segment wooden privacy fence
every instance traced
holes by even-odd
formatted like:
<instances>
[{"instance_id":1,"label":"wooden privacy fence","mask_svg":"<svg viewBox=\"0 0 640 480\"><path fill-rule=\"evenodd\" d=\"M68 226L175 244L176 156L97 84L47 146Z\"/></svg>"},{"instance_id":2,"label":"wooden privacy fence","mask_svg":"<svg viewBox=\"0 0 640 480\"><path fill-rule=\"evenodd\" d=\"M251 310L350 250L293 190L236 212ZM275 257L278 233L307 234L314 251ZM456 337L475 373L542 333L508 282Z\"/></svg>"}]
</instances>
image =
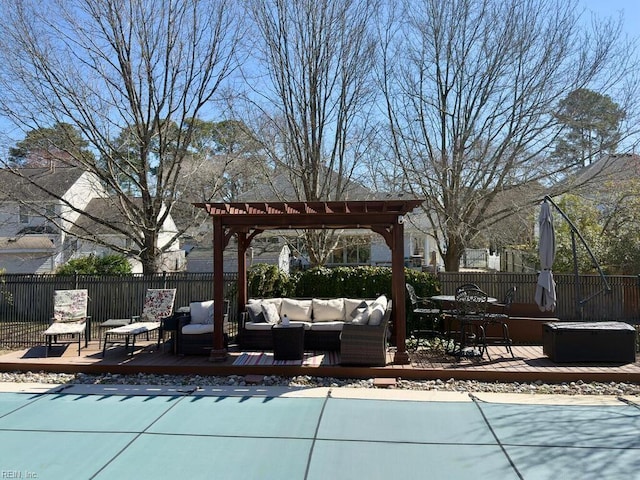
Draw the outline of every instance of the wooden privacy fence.
<instances>
[{"instance_id":1,"label":"wooden privacy fence","mask_svg":"<svg viewBox=\"0 0 640 480\"><path fill-rule=\"evenodd\" d=\"M70 289L87 289L89 296L88 314L92 319L92 338L97 339L97 325L108 318L127 318L141 313L144 301L146 290L150 288L176 288L175 308L188 305L192 301L207 300L213 298L213 273L169 273L165 274L118 276L104 276L82 275L70 276L9 274L0 276L0 348L28 347L43 344L42 332L46 329L53 312L53 295L55 290ZM231 335L235 336L237 329L237 306L236 291L237 273L224 273L224 297L230 300L230 313Z\"/></svg>"},{"instance_id":2,"label":"wooden privacy fence","mask_svg":"<svg viewBox=\"0 0 640 480\"><path fill-rule=\"evenodd\" d=\"M168 273L166 274L121 276L97 276L85 275L69 276L8 274L0 276L0 348L19 348L41 345L43 340L42 333L46 328L53 311L53 294L56 289L88 289L90 298L88 310L94 326L109 318L125 318L141 313L146 289L151 288L177 288L176 308L189 305L191 301L211 299L213 295L213 273ZM619 320L631 323L640 323L640 276L606 276L611 292L604 292L601 277L594 275L583 275L578 277L581 299L590 298L582 307L582 319L587 320ZM440 272L438 276L443 294L454 294L456 286L465 283L475 283L493 297L502 299L511 286L517 286L516 303L534 304L537 275L528 273ZM575 275L554 275L557 285L558 304L554 315L562 320L580 320L580 310L576 305L577 292ZM237 284L237 273L224 273L224 296L231 301L230 311L231 337L237 335L238 311L236 294ZM97 338L97 328L93 328L93 339Z\"/></svg>"},{"instance_id":3,"label":"wooden privacy fence","mask_svg":"<svg viewBox=\"0 0 640 480\"><path fill-rule=\"evenodd\" d=\"M611 289L610 293L604 290L604 283L599 275L581 275L577 277L569 274L554 274L557 294L557 307L554 315L562 320L618 320L633 323L640 323L640 276L607 276L606 279ZM537 277L536 273L472 272L440 272L438 276L443 294L454 294L456 286L466 283L475 283L492 297L503 299L510 286L517 286L515 302L534 304ZM576 302L578 298L588 300L580 307Z\"/></svg>"}]
</instances>

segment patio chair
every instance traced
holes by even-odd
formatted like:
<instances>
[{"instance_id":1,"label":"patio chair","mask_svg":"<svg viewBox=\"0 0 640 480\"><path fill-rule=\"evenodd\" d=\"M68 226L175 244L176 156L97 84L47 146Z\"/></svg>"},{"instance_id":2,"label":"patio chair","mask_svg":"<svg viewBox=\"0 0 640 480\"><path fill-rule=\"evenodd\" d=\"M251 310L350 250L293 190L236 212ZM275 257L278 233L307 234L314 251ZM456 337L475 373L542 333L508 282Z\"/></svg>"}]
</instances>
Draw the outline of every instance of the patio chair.
<instances>
[{"instance_id":1,"label":"patio chair","mask_svg":"<svg viewBox=\"0 0 640 480\"><path fill-rule=\"evenodd\" d=\"M406 282L406 289L412 306L413 324L414 328L409 333L417 339L424 338L432 338L438 336L440 332L438 330L441 314L441 310L434 302L427 298L417 296L414 287L410 284Z\"/></svg>"},{"instance_id":2,"label":"patio chair","mask_svg":"<svg viewBox=\"0 0 640 480\"><path fill-rule=\"evenodd\" d=\"M108 345L113 345L124 342L125 346L125 351L129 351L131 345L131 355L135 349L135 342L138 335L145 334L149 339L149 333L153 331L160 330L163 319L172 316L176 292L176 289L147 289L145 300L141 315L131 317L130 323L107 330L105 334L102 355L104 357Z\"/></svg>"},{"instance_id":3,"label":"patio chair","mask_svg":"<svg viewBox=\"0 0 640 480\"><path fill-rule=\"evenodd\" d=\"M373 305L369 317L371 324L365 324L345 323L340 336L340 363L347 365L378 366L385 366L387 362L388 326L391 310L391 300L387 300L387 306L382 308L383 312L377 312L378 315L382 314L382 319L379 324L371 321L372 316L376 310L380 310L380 306Z\"/></svg>"},{"instance_id":4,"label":"patio chair","mask_svg":"<svg viewBox=\"0 0 640 480\"><path fill-rule=\"evenodd\" d=\"M60 337L70 337L74 342L77 337L78 347L78 356L80 355L81 345L81 339L84 333L85 341L85 349L88 344L88 337L86 333L89 318L87 315L88 292L85 288L84 290L56 290L54 293L54 312L49 326L44 333L46 344L45 356L48 356L51 347L55 344L68 344L73 342L58 342Z\"/></svg>"},{"instance_id":5,"label":"patio chair","mask_svg":"<svg viewBox=\"0 0 640 480\"><path fill-rule=\"evenodd\" d=\"M485 337L485 341L487 345L491 345L504 346L509 354L515 359L512 348L512 340L510 337L508 325L509 315L509 310L514 299L517 287L513 286L507 292L502 303L494 303L489 306L490 311L486 312L484 325ZM499 328L499 336L491 331ZM488 357L491 358L487 352Z\"/></svg>"}]
</instances>

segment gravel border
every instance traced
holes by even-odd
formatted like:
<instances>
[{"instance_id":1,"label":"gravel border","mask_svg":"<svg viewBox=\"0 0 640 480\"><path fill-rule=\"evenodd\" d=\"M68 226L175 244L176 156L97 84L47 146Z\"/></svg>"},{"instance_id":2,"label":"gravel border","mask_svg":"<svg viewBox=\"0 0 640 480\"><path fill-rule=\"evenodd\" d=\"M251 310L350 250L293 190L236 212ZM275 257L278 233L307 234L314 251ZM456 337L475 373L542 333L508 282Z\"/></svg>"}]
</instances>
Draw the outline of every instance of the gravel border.
<instances>
[{"instance_id":1,"label":"gravel border","mask_svg":"<svg viewBox=\"0 0 640 480\"><path fill-rule=\"evenodd\" d=\"M510 393L581 395L633 395L640 396L640 384L619 382L604 383L600 382L581 382L545 383L541 381L527 383L513 382L509 383L493 382L482 382L470 380L409 380L397 379L395 386L390 388L421 391L430 391ZM48 372L0 372L0 382L13 383L74 384L154 385L170 386L179 385L214 386L246 386L245 376L235 375L223 376L177 375L158 375L144 374L130 375L108 374L100 375L52 373ZM305 376L292 377L264 376L259 384L264 386L315 387L330 387L375 388L373 379L343 379L327 377Z\"/></svg>"}]
</instances>

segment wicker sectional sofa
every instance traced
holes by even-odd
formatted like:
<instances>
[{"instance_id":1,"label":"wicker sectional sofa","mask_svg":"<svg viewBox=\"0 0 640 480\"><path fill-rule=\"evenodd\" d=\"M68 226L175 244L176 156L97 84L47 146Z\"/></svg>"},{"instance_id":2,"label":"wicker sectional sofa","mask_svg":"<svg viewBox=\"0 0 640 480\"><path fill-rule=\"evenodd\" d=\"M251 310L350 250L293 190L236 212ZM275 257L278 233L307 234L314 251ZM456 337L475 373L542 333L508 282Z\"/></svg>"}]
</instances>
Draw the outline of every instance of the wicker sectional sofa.
<instances>
[{"instance_id":1,"label":"wicker sectional sofa","mask_svg":"<svg viewBox=\"0 0 640 480\"><path fill-rule=\"evenodd\" d=\"M383 295L375 299L335 298L331 299L313 298L309 299L285 298L251 299L246 306L246 310L241 316L238 337L241 350L269 350L273 348L271 328L286 316L291 324L303 324L305 329L304 344L305 350L341 350L341 335L345 325L352 327L375 327L384 331L385 338L392 303ZM360 331L369 330L365 328Z\"/></svg>"}]
</instances>

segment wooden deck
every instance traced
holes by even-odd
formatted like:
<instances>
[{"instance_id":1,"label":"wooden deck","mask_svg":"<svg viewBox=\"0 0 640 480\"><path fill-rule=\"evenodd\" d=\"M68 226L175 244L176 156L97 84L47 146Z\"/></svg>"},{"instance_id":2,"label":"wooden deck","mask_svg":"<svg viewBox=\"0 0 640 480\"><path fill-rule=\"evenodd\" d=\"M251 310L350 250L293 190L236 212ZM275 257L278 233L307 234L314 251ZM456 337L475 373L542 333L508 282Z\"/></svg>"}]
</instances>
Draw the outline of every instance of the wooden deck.
<instances>
[{"instance_id":1,"label":"wooden deck","mask_svg":"<svg viewBox=\"0 0 640 480\"><path fill-rule=\"evenodd\" d=\"M294 365L265 365L239 366L233 364L243 352L235 351L231 348L227 359L223 362L211 362L208 357L196 356L177 356L169 351L157 350L154 342L142 342L132 356L127 355L122 347L111 348L103 359L97 342L90 342L88 348L83 348L79 357L76 345L55 348L45 359L44 346L13 352L0 356L0 371L43 371L67 373L105 374L135 374L140 373L182 375L270 375L291 376L304 375L347 378L460 379L484 381L519 382L569 382L573 381L628 382L640 383L640 361L628 364L556 364L543 355L541 346L514 346L515 359L510 357L502 347L489 347L491 359L473 360L463 359L459 361L445 355L438 357L412 354L410 365L392 365L393 352L389 352L389 364L384 367L353 367L336 364L307 366Z\"/></svg>"}]
</instances>

